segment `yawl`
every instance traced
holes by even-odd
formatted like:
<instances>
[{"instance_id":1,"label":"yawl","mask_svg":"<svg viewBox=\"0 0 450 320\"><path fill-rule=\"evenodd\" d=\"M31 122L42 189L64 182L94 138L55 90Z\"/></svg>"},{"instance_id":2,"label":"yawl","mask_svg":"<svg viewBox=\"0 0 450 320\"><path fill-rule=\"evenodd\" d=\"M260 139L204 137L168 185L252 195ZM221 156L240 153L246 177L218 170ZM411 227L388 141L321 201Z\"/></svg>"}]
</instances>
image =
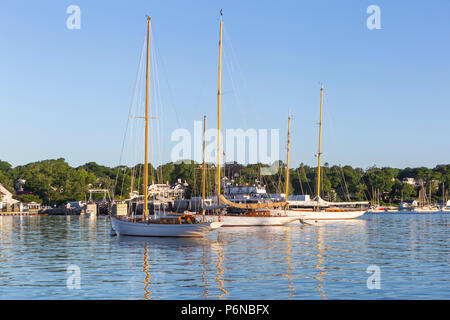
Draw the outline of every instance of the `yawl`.
<instances>
[{"instance_id":1,"label":"yawl","mask_svg":"<svg viewBox=\"0 0 450 320\"><path fill-rule=\"evenodd\" d=\"M145 117L145 154L144 177L144 199L143 218L139 219L126 217L122 218L111 216L111 221L112 227L116 233L120 235L139 236L174 237L202 237L208 233L222 226L223 222L200 222L192 215L185 215L177 217L156 217L150 218L148 210L148 131L149 109L149 78L150 68L149 64L150 56L150 17L147 17L147 50L146 73L146 94Z\"/></svg>"}]
</instances>

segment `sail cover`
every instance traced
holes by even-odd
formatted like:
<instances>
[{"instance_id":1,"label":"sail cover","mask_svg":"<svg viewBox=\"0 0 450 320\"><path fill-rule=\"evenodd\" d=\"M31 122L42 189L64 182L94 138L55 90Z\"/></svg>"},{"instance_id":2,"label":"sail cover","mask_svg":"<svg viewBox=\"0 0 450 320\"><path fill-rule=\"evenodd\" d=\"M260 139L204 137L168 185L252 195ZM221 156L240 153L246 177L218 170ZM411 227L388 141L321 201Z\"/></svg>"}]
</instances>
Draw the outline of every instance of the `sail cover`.
<instances>
[{"instance_id":1,"label":"sail cover","mask_svg":"<svg viewBox=\"0 0 450 320\"><path fill-rule=\"evenodd\" d=\"M223 195L219 195L219 204L226 205L227 205L231 207L242 209L260 209L269 208L282 207L286 205L286 202L276 202L256 203L249 204L241 203L235 203L226 199Z\"/></svg>"}]
</instances>

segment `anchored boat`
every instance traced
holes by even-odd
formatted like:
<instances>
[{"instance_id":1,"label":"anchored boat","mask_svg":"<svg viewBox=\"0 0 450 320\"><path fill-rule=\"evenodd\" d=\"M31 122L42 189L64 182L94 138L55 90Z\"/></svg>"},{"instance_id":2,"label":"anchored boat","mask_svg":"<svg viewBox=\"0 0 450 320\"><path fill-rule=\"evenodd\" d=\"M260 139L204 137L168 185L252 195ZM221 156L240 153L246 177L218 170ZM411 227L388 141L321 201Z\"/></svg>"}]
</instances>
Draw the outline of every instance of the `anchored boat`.
<instances>
[{"instance_id":1,"label":"anchored boat","mask_svg":"<svg viewBox=\"0 0 450 320\"><path fill-rule=\"evenodd\" d=\"M118 235L138 236L169 237L202 237L208 233L220 227L224 223L218 222L200 222L195 219L195 217L185 216L160 218L157 220L135 220L127 218L119 218L111 217L112 226Z\"/></svg>"},{"instance_id":2,"label":"anchored boat","mask_svg":"<svg viewBox=\"0 0 450 320\"><path fill-rule=\"evenodd\" d=\"M139 219L131 217L124 217L120 218L111 216L111 222L113 230L119 235L138 236L171 237L202 237L208 233L222 226L223 222L208 222L200 221L192 215L187 214L177 217L162 217L155 214L153 218L150 218L148 213L148 130L149 108L149 79L150 67L149 63L150 55L150 16L147 19L147 53L146 76L146 93L145 116L145 149L144 182L144 199L143 216Z\"/></svg>"},{"instance_id":3,"label":"anchored boat","mask_svg":"<svg viewBox=\"0 0 450 320\"><path fill-rule=\"evenodd\" d=\"M205 141L206 117L204 117L203 136L203 147L202 196L202 213L197 215L202 217L205 221L213 221L222 222L224 227L227 226L279 226L288 224L299 219L301 215L291 216L283 208L271 209L276 207L280 207L284 205L283 203L277 204L272 203L256 204L238 204L228 200L221 194L221 174L220 157L222 153L220 146L221 110L221 77L222 55L222 9L220 15L219 55L218 84L218 105L217 148L217 168L216 172L217 182L217 205L208 209L222 210L228 208L239 208L241 212L237 213L225 212L223 213L205 214L205 208L204 204L205 200Z\"/></svg>"},{"instance_id":4,"label":"anchored boat","mask_svg":"<svg viewBox=\"0 0 450 320\"><path fill-rule=\"evenodd\" d=\"M290 210L289 214L294 216L297 215L301 216L302 221L307 222L313 220L341 220L354 219L359 217L363 215L366 211L358 210L347 210L339 208L333 208L321 209L320 203L324 201L320 198L320 188L321 184L320 180L321 158L321 144L322 122L323 94L323 87L322 85L320 96L320 111L319 134L318 166L317 177L317 195L315 198L316 206L312 209L294 209ZM288 190L286 186L286 200L289 205L288 196ZM289 146L288 149L289 152Z\"/></svg>"}]
</instances>

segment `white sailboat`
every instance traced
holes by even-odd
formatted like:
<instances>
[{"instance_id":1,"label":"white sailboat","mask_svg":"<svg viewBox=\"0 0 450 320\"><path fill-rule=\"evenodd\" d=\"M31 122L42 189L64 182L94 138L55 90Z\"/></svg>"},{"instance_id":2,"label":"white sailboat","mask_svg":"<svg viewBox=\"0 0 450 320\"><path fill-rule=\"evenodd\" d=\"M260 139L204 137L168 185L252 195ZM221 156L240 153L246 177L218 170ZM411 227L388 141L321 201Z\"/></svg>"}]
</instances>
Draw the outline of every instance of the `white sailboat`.
<instances>
[{"instance_id":1,"label":"white sailboat","mask_svg":"<svg viewBox=\"0 0 450 320\"><path fill-rule=\"evenodd\" d=\"M222 226L223 223L219 222L200 222L192 223L179 222L178 218L172 218L160 219L156 221L137 221L129 219L122 219L111 217L111 221L113 229L118 235L139 236L164 237L202 237L212 231ZM172 219L173 223L168 223L168 219Z\"/></svg>"},{"instance_id":2,"label":"white sailboat","mask_svg":"<svg viewBox=\"0 0 450 320\"><path fill-rule=\"evenodd\" d=\"M192 215L187 214L177 217L157 217L155 213L154 218L150 218L148 212L148 130L149 108L149 75L150 69L149 65L150 49L150 16L147 19L147 55L146 78L145 136L145 153L144 176L144 202L143 215L142 219L126 217L121 218L112 216L110 217L113 230L119 235L138 236L169 237L202 237L208 233L222 226L223 222L200 222Z\"/></svg>"},{"instance_id":3,"label":"white sailboat","mask_svg":"<svg viewBox=\"0 0 450 320\"><path fill-rule=\"evenodd\" d=\"M222 9L220 12L219 58L218 83L218 102L217 153L217 168L216 172L217 182L217 207L219 210L228 207L235 207L246 210L242 213L209 214L205 214L205 210L202 210L201 218L207 221L212 221L223 222L223 227L232 226L279 226L288 224L300 219L300 215L288 215L284 209L279 209L273 210L265 204L236 204L226 199L221 193L221 177L220 154L221 156L220 141L221 113L221 77L222 55ZM205 195L205 156L203 158L203 175L202 179L203 187L202 201L204 205ZM204 136L203 147L203 155L205 155L205 136ZM204 123L204 135L205 135L206 117ZM273 206L273 204L268 204Z\"/></svg>"},{"instance_id":4,"label":"white sailboat","mask_svg":"<svg viewBox=\"0 0 450 320\"><path fill-rule=\"evenodd\" d=\"M337 220L343 220L354 219L359 217L363 215L366 211L356 210L346 210L338 208L331 208L323 210L320 209L320 202L323 201L320 197L320 177L321 145L322 119L323 95L323 86L321 87L320 104L320 111L319 134L319 140L318 163L317 186L317 195L315 199L317 204L314 210L298 209L294 209L290 210L289 215L301 215L302 221L306 222L310 221ZM286 200L289 204L288 197L288 191L286 191Z\"/></svg>"}]
</instances>

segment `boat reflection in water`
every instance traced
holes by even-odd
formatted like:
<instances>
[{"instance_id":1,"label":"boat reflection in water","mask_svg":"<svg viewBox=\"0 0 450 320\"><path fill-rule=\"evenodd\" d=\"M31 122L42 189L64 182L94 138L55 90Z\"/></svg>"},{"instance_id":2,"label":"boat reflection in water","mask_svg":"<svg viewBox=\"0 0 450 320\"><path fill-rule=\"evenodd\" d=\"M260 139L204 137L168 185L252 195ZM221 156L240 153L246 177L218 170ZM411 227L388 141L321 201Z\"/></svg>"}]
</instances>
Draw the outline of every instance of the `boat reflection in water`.
<instances>
[{"instance_id":1,"label":"boat reflection in water","mask_svg":"<svg viewBox=\"0 0 450 320\"><path fill-rule=\"evenodd\" d=\"M149 243L145 243L144 252L144 264L143 271L145 275L144 284L144 290L145 292L144 297L146 300L150 300L150 297L151 293L149 290L150 281L149 264L148 262L149 258L148 251L149 253L148 244Z\"/></svg>"},{"instance_id":2,"label":"boat reflection in water","mask_svg":"<svg viewBox=\"0 0 450 320\"><path fill-rule=\"evenodd\" d=\"M209 290L208 289L208 283L206 275L207 275L206 249L204 246L203 248L202 263L203 269L202 276L201 276L204 286L203 295L206 300L208 297Z\"/></svg>"},{"instance_id":3,"label":"boat reflection in water","mask_svg":"<svg viewBox=\"0 0 450 320\"><path fill-rule=\"evenodd\" d=\"M169 256L176 255L181 259L186 259L181 264L195 266L195 251L201 250L201 272L194 271L195 274L199 274L203 289L201 294L205 299L210 298L223 299L230 294L225 288L224 283L224 269L223 264L224 258L222 242L208 239L209 238L155 238L124 236L118 236L116 241L121 246L125 246L132 250L137 249L142 252L143 261L141 269L144 274L143 280L138 281L144 284L144 299L148 300L152 298L152 294L150 289L152 276L150 275L152 268L158 267L157 273L161 272L161 263L155 260L160 260L159 252ZM157 281L158 275L154 274L153 287L157 286L161 281ZM218 292L217 295L212 296L211 288L216 288ZM152 265L150 255L156 256ZM182 281L191 281L195 279L179 279ZM216 268L208 268L209 265L214 265ZM214 283L210 280L214 278ZM153 292L156 292L154 287Z\"/></svg>"},{"instance_id":4,"label":"boat reflection in water","mask_svg":"<svg viewBox=\"0 0 450 320\"><path fill-rule=\"evenodd\" d=\"M324 267L322 265L324 261L324 249L322 241L322 229L318 227L318 234L317 232L318 237L317 244L318 251L317 255L318 261L317 265L315 266L319 272L317 277L314 278L320 282L317 285L317 290L321 296L323 300L326 300L325 294L323 288L324 282L325 284L324 277L327 271L324 271Z\"/></svg>"},{"instance_id":5,"label":"boat reflection in water","mask_svg":"<svg viewBox=\"0 0 450 320\"><path fill-rule=\"evenodd\" d=\"M318 282L316 289L320 295L323 300L326 300L325 292L324 287L325 283L325 277L327 273L325 265L325 246L324 239L335 239L336 237L333 233L337 232L338 233L344 232L345 233L351 235L353 230L354 231L360 230L366 226L367 220L354 219L356 220L347 220L337 221L329 220L317 221L313 224L317 227L317 263L315 266L318 272L316 277L314 277ZM328 241L331 250L333 250L333 240Z\"/></svg>"},{"instance_id":6,"label":"boat reflection in water","mask_svg":"<svg viewBox=\"0 0 450 320\"><path fill-rule=\"evenodd\" d=\"M288 286L289 295L289 299L294 297L295 295L295 286L293 285L293 281L292 274L294 270L294 268L291 262L292 254L292 246L290 236L290 229L286 227L286 263L288 266L288 270L285 276L288 280L289 281Z\"/></svg>"},{"instance_id":7,"label":"boat reflection in water","mask_svg":"<svg viewBox=\"0 0 450 320\"><path fill-rule=\"evenodd\" d=\"M217 260L217 264L216 266L217 270L217 274L216 278L217 284L216 288L220 290L220 292L218 296L216 296L220 299L221 299L230 294L228 292L224 287L224 283L223 280L224 270L222 266L223 260L224 260L224 256L222 250L222 243L220 240L220 233L218 236L218 241L212 244L211 248L215 251L216 251L218 259Z\"/></svg>"}]
</instances>

